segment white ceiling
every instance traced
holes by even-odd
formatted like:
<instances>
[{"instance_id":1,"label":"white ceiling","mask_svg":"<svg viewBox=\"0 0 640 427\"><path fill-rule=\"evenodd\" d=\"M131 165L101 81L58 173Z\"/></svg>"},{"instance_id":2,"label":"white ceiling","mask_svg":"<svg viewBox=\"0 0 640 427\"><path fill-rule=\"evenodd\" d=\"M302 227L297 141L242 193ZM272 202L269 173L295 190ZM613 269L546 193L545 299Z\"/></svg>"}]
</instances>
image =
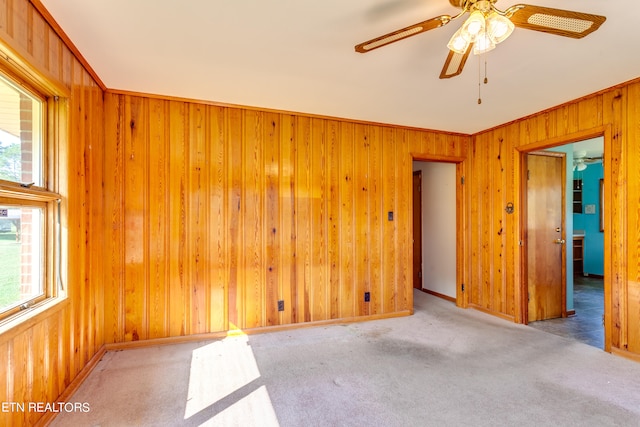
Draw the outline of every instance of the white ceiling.
<instances>
[{"instance_id":1,"label":"white ceiling","mask_svg":"<svg viewBox=\"0 0 640 427\"><path fill-rule=\"evenodd\" d=\"M108 88L369 121L465 133L474 133L548 108L640 76L640 32L637 28L640 5L638 0L526 0L530 4L605 15L608 19L597 32L578 40L517 28L510 38L486 55L489 84L481 86L482 104L477 105L479 69L485 70L476 57L470 57L463 74L445 81L438 78L447 54L447 42L461 21L398 42L365 54L355 53L353 45L397 29L443 14L454 15L458 11L444 0L41 0ZM501 0L495 5L503 10L518 2L514 0Z\"/></svg>"}]
</instances>

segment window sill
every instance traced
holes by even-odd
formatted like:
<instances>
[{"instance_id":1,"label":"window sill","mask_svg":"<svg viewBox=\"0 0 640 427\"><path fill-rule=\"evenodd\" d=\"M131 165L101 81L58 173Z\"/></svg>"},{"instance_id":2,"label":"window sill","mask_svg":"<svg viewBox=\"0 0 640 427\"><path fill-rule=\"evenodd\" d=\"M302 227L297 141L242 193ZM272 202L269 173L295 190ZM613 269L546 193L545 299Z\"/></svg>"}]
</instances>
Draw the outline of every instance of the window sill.
<instances>
[{"instance_id":1,"label":"window sill","mask_svg":"<svg viewBox=\"0 0 640 427\"><path fill-rule=\"evenodd\" d=\"M0 321L0 343L7 341L20 334L30 328L62 310L68 306L68 298L65 296L58 296L60 297L51 298L22 311L4 320Z\"/></svg>"}]
</instances>

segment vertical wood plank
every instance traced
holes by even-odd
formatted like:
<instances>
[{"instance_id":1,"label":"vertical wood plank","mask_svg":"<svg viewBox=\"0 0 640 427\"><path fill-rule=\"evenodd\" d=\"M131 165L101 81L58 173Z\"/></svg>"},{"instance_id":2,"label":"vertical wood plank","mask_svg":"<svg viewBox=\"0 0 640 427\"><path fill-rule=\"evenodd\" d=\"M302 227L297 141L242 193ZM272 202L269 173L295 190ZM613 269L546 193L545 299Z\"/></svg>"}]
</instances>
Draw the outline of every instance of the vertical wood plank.
<instances>
[{"instance_id":1,"label":"vertical wood plank","mask_svg":"<svg viewBox=\"0 0 640 427\"><path fill-rule=\"evenodd\" d=\"M264 171L262 147L263 143L263 113L246 110L245 115L243 145L244 145L243 168L243 198L244 202L243 215L244 238L243 242L244 256L244 286L243 305L245 310L244 317L244 324L246 328L253 328L263 326L264 310L264 298L263 227L264 209L262 202L264 191Z\"/></svg>"},{"instance_id":2,"label":"vertical wood plank","mask_svg":"<svg viewBox=\"0 0 640 427\"><path fill-rule=\"evenodd\" d=\"M190 271L189 267L187 239L189 225L187 222L189 197L187 193L188 183L187 169L188 157L188 141L186 136L188 119L185 103L170 100L169 105L169 198L169 218L170 222L169 239L169 319L169 328L170 336L181 336L189 333L188 326L190 320L188 316Z\"/></svg>"},{"instance_id":3,"label":"vertical wood plank","mask_svg":"<svg viewBox=\"0 0 640 427\"><path fill-rule=\"evenodd\" d=\"M105 283L104 298L105 304L104 311L105 315L104 338L106 343L121 342L124 328L123 294L122 296L124 263L122 247L124 243L124 229L122 221L124 220L123 206L124 192L123 183L124 169L124 155L122 118L124 113L122 96L116 95L106 95L105 100L105 126L111 130L105 141L105 213L105 228L110 231L107 234L108 273Z\"/></svg>"},{"instance_id":4,"label":"vertical wood plank","mask_svg":"<svg viewBox=\"0 0 640 427\"><path fill-rule=\"evenodd\" d=\"M294 322L307 322L311 320L310 303L311 271L312 258L311 247L312 237L311 210L313 191L310 174L311 168L311 157L312 119L305 117L297 117L296 144L295 192L296 196L295 211L296 237L295 244L296 260L297 286L294 318Z\"/></svg>"},{"instance_id":5,"label":"vertical wood plank","mask_svg":"<svg viewBox=\"0 0 640 427\"><path fill-rule=\"evenodd\" d=\"M412 241L411 229L412 225L411 217L412 177L412 161L408 150L409 142L406 130L400 130L396 133L398 154L396 161L398 165L396 180L398 184L397 201L396 200L397 211L393 221L397 221L397 247L398 251L397 256L398 267L396 280L398 297L398 310L413 310L413 290L411 281L412 275L411 267L412 263L411 255Z\"/></svg>"},{"instance_id":6,"label":"vertical wood plank","mask_svg":"<svg viewBox=\"0 0 640 427\"><path fill-rule=\"evenodd\" d=\"M191 267L189 284L190 300L191 333L204 333L208 331L207 327L210 275L209 253L207 242L210 236L209 227L208 201L210 193L209 188L209 166L207 162L209 146L208 142L208 122L206 112L206 106L191 103L189 107L189 156L188 160L189 188L189 210L187 219L190 229L188 236L188 257Z\"/></svg>"},{"instance_id":7,"label":"vertical wood plank","mask_svg":"<svg viewBox=\"0 0 640 427\"><path fill-rule=\"evenodd\" d=\"M280 323L278 307L278 301L281 297L280 283L282 247L283 234L280 226L282 222L280 207L282 202L280 185L281 177L280 152L280 115L273 113L265 114L264 127L264 167L265 179L264 204L265 264L266 268L265 277L265 326L276 325Z\"/></svg>"},{"instance_id":8,"label":"vertical wood plank","mask_svg":"<svg viewBox=\"0 0 640 427\"><path fill-rule=\"evenodd\" d=\"M136 97L126 97L125 98L124 114L129 127L125 133L124 150L125 165L124 190L124 252L125 262L124 285L125 311L125 341L131 341L144 340L148 338L147 300L149 293L149 287L147 269L147 243L149 239L146 215L149 183L147 179L148 175L148 118L146 100Z\"/></svg>"},{"instance_id":9,"label":"vertical wood plank","mask_svg":"<svg viewBox=\"0 0 640 427\"><path fill-rule=\"evenodd\" d=\"M328 252L327 256L328 272L328 290L329 308L328 317L332 319L340 318L340 302L341 298L340 287L340 220L339 216L341 199L340 194L340 142L341 126L339 122L330 120L327 124L326 135L327 179L327 238L327 244Z\"/></svg>"},{"instance_id":10,"label":"vertical wood plank","mask_svg":"<svg viewBox=\"0 0 640 427\"><path fill-rule=\"evenodd\" d=\"M228 329L228 315L227 292L229 258L228 253L229 248L227 237L227 214L229 210L227 200L228 171L226 167L227 163L227 153L225 140L226 124L225 108L217 107L209 107L208 111L210 127L209 154L210 176L210 233L209 237L212 269L211 274L211 283L209 309L209 331L215 332Z\"/></svg>"},{"instance_id":11,"label":"vertical wood plank","mask_svg":"<svg viewBox=\"0 0 640 427\"><path fill-rule=\"evenodd\" d=\"M279 292L280 298L284 301L285 309L280 315L280 324L295 323L296 305L297 299L296 293L297 287L297 266L295 246L296 236L295 207L295 174L296 142L297 128L294 116L281 114L280 118L281 122L280 133L280 175L279 184L281 192L281 202L280 206L281 212L280 226L282 239Z\"/></svg>"},{"instance_id":12,"label":"vertical wood plank","mask_svg":"<svg viewBox=\"0 0 640 427\"><path fill-rule=\"evenodd\" d=\"M369 287L371 300L369 310L369 314L380 314L384 312L383 305L385 283L383 279L385 267L382 257L384 252L383 239L383 169L383 156L381 128L371 126L369 134L369 151L368 180L369 222L368 226L369 232Z\"/></svg>"},{"instance_id":13,"label":"vertical wood plank","mask_svg":"<svg viewBox=\"0 0 640 427\"><path fill-rule=\"evenodd\" d=\"M341 205L339 213L340 229L340 300L340 317L347 317L354 316L356 312L356 286L355 231L356 227L354 211L355 183L355 161L354 156L355 146L355 125L350 123L343 123L340 144L340 194Z\"/></svg>"},{"instance_id":14,"label":"vertical wood plank","mask_svg":"<svg viewBox=\"0 0 640 427\"><path fill-rule=\"evenodd\" d=\"M169 257L169 208L170 204L169 187L168 129L169 125L168 117L169 113L168 102L155 99L149 99L148 104L149 141L148 148L147 190L148 206L147 218L148 238L148 298L148 335L150 339L169 336L169 279L167 266Z\"/></svg>"},{"instance_id":15,"label":"vertical wood plank","mask_svg":"<svg viewBox=\"0 0 640 427\"><path fill-rule=\"evenodd\" d=\"M327 161L325 127L325 120L312 119L312 137L309 155L310 163L310 225L311 235L310 262L310 320L322 320L327 319L328 308L327 227L326 215L327 211Z\"/></svg>"},{"instance_id":16,"label":"vertical wood plank","mask_svg":"<svg viewBox=\"0 0 640 427\"><path fill-rule=\"evenodd\" d=\"M382 309L384 313L395 312L397 305L397 284L396 280L397 274L397 243L396 222L388 220L384 222L383 239L383 246L385 250L382 255L382 261L385 266L383 273L383 281L386 285L383 294ZM395 135L395 130L391 128L384 128L382 138L382 168L384 179L382 186L382 194L383 216L386 216L390 212L396 211L397 187L397 164L396 157L397 151Z\"/></svg>"},{"instance_id":17,"label":"vertical wood plank","mask_svg":"<svg viewBox=\"0 0 640 427\"><path fill-rule=\"evenodd\" d=\"M636 83L628 86L627 93L629 100L627 104L629 119L627 123L627 131L628 135L626 149L627 154L626 183L626 199L634 203L628 203L625 215L627 220L626 225L627 245L627 250L619 254L621 258L627 261L626 270L627 270L626 285L620 290L621 308L620 316L623 320L623 327L621 331L623 349L640 355L640 204L640 170L638 166L640 162L640 148L638 142L640 138L640 84Z\"/></svg>"},{"instance_id":18,"label":"vertical wood plank","mask_svg":"<svg viewBox=\"0 0 640 427\"><path fill-rule=\"evenodd\" d=\"M369 183L369 126L357 124L355 128L355 148L353 177L354 185L354 204L355 228L354 232L355 262L355 287L356 315L368 315L371 303L364 300L365 292L370 292L369 273L370 264L369 256L370 252L369 241Z\"/></svg>"},{"instance_id":19,"label":"vertical wood plank","mask_svg":"<svg viewBox=\"0 0 640 427\"><path fill-rule=\"evenodd\" d=\"M228 152L228 198L227 215L229 223L227 240L229 257L228 308L229 329L244 328L244 311L242 303L244 298L244 280L243 249L244 229L241 217L244 201L242 192L243 180L242 169L243 147L243 118L242 111L238 109L228 109L226 120L226 133Z\"/></svg>"}]
</instances>

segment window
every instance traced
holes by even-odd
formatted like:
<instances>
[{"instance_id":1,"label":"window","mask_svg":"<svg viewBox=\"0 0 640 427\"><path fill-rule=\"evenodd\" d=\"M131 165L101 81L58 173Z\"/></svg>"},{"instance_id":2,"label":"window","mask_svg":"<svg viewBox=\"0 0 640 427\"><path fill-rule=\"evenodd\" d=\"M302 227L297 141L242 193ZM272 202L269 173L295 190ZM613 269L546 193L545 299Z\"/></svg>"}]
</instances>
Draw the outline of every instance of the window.
<instances>
[{"instance_id":1,"label":"window","mask_svg":"<svg viewBox=\"0 0 640 427\"><path fill-rule=\"evenodd\" d=\"M47 122L47 112L56 110L47 109L48 100L23 84L19 84L8 76L0 73L0 322L58 295L54 283L55 221L59 196L49 188L46 175L48 165L44 138Z\"/></svg>"}]
</instances>

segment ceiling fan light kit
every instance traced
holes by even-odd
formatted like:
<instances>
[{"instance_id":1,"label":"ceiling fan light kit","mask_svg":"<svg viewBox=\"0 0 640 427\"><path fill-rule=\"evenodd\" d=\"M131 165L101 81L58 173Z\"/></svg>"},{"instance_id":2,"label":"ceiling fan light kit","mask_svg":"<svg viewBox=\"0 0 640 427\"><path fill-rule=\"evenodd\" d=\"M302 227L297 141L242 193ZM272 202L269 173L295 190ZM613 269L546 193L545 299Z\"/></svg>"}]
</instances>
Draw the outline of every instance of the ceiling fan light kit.
<instances>
[{"instance_id":1,"label":"ceiling fan light kit","mask_svg":"<svg viewBox=\"0 0 640 427\"><path fill-rule=\"evenodd\" d=\"M604 16L524 4L517 4L503 11L495 7L496 0L448 0L452 5L462 10L456 16L442 15L422 22L375 38L355 46L357 52L363 53L430 30L441 27L464 15L469 14L466 20L450 39L447 45L449 52L440 75L440 79L453 77L461 73L471 51L477 55L490 51L509 37L516 27L567 37L579 39L597 30L606 19Z\"/></svg>"}]
</instances>

